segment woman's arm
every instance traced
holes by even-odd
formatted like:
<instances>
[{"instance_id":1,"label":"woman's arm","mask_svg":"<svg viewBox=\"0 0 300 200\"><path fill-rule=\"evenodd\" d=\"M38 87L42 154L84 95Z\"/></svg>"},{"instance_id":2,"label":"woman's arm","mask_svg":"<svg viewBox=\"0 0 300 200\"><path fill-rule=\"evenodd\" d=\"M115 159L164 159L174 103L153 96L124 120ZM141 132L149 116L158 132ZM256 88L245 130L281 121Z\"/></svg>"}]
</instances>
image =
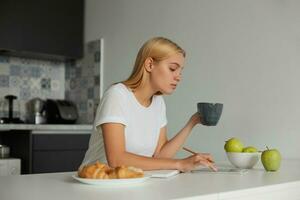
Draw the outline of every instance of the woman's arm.
<instances>
[{"instance_id":1,"label":"woman's arm","mask_svg":"<svg viewBox=\"0 0 300 200\"><path fill-rule=\"evenodd\" d=\"M191 132L193 128L196 124L200 123L200 117L198 113L196 113L192 115L192 116L186 124L172 139L168 141L167 139L166 126L161 129L159 141L154 157L159 158L170 158L174 157L177 151L180 150L186 139Z\"/></svg>"},{"instance_id":2,"label":"woman's arm","mask_svg":"<svg viewBox=\"0 0 300 200\"><path fill-rule=\"evenodd\" d=\"M177 169L181 171L189 171L199 165L205 165L213 169L213 167L206 163L206 159L203 158L203 156L197 154L189 157L185 159L158 158L140 156L132 153L126 152L125 145L124 129L124 125L117 123L106 123L101 125L106 154L107 159L108 163L111 167L122 166L120 165L133 166L138 167L144 170L169 169Z\"/></svg>"},{"instance_id":3,"label":"woman's arm","mask_svg":"<svg viewBox=\"0 0 300 200\"><path fill-rule=\"evenodd\" d=\"M174 159L157 158L155 159L143 156L140 156L132 153L126 152L125 145L124 129L124 125L117 123L106 123L101 125L106 154L106 156L108 163L111 167L121 166L122 165L139 167L145 170L156 169L177 169L178 161Z\"/></svg>"}]
</instances>

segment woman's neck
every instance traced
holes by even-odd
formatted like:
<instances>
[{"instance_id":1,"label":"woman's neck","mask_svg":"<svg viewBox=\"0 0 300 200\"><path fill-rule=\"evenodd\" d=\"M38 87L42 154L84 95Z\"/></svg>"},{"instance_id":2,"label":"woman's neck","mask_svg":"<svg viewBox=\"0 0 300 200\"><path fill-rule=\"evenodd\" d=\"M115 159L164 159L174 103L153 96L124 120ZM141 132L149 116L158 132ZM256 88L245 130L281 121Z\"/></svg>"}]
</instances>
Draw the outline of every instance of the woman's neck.
<instances>
[{"instance_id":1,"label":"woman's neck","mask_svg":"<svg viewBox=\"0 0 300 200\"><path fill-rule=\"evenodd\" d=\"M151 87L149 86L151 85L142 85L140 86L133 91L134 94L136 98L140 104L146 107L150 106L152 99L152 97L155 93Z\"/></svg>"}]
</instances>

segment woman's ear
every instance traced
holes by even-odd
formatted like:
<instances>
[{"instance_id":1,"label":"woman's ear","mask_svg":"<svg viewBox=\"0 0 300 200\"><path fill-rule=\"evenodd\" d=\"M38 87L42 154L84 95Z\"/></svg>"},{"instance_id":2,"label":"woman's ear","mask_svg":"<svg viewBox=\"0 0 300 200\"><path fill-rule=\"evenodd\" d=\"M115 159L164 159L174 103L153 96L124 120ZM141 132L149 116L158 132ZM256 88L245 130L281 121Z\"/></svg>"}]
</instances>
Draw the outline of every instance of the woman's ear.
<instances>
[{"instance_id":1,"label":"woman's ear","mask_svg":"<svg viewBox=\"0 0 300 200\"><path fill-rule=\"evenodd\" d=\"M154 66L153 63L154 65L154 60L150 57L149 57L145 60L145 64L144 67L145 65L145 70L148 72L152 71L152 70Z\"/></svg>"}]
</instances>

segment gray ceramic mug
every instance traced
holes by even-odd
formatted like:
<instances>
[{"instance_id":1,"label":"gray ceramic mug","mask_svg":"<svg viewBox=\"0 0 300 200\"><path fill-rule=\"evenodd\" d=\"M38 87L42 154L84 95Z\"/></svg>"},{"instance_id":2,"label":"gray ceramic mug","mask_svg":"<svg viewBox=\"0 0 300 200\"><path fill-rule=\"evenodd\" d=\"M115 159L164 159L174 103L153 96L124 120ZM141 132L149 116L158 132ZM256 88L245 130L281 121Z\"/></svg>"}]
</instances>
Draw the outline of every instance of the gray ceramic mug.
<instances>
[{"instance_id":1,"label":"gray ceramic mug","mask_svg":"<svg viewBox=\"0 0 300 200\"><path fill-rule=\"evenodd\" d=\"M202 119L202 124L208 126L213 126L217 125L218 122L222 113L223 105L224 104L218 103L209 103L199 102L201 103L197 103L197 105L198 113L201 115Z\"/></svg>"}]
</instances>

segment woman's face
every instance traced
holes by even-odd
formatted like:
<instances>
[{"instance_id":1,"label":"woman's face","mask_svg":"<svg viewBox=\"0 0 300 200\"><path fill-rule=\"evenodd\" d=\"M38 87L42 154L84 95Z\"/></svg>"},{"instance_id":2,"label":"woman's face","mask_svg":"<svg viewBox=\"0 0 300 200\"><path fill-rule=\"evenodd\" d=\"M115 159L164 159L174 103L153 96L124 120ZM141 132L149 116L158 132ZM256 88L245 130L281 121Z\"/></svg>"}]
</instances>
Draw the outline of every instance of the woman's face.
<instances>
[{"instance_id":1,"label":"woman's face","mask_svg":"<svg viewBox=\"0 0 300 200\"><path fill-rule=\"evenodd\" d=\"M153 64L153 68L151 71L150 79L151 83L155 90L159 91L164 94L171 94L176 88L181 79L181 74L183 69L184 59L183 55L180 53L178 53L166 59L159 62L154 62Z\"/></svg>"}]
</instances>

